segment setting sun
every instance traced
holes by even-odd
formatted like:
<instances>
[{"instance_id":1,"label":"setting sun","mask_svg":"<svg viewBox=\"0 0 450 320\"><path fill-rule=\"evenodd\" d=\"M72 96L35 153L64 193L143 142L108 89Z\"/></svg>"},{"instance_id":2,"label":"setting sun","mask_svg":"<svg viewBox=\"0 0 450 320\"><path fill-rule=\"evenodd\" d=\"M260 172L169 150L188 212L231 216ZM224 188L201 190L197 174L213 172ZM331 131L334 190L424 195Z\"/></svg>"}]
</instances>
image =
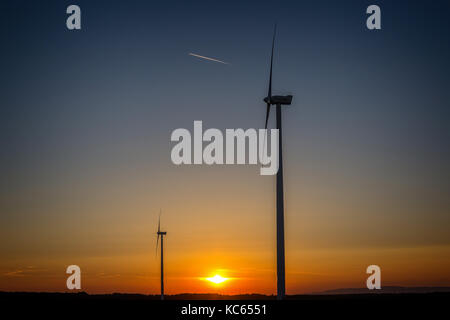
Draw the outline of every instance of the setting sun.
<instances>
[{"instance_id":1,"label":"setting sun","mask_svg":"<svg viewBox=\"0 0 450 320\"><path fill-rule=\"evenodd\" d=\"M225 278L219 275L215 275L214 277L206 278L205 279L216 284L218 284L226 281L230 279L229 278Z\"/></svg>"}]
</instances>

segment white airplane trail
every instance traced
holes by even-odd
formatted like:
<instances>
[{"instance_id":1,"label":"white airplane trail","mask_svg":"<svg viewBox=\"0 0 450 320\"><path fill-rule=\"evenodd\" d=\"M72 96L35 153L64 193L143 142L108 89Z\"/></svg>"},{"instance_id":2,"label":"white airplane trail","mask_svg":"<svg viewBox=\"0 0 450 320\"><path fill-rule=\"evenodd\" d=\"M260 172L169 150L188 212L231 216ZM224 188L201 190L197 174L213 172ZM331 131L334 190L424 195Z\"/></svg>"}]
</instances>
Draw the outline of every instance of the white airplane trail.
<instances>
[{"instance_id":1,"label":"white airplane trail","mask_svg":"<svg viewBox=\"0 0 450 320\"><path fill-rule=\"evenodd\" d=\"M226 62L216 59L204 56L203 56L196 54L192 53L188 53L189 55L194 56L199 58L208 60L224 64L229 65L229 64L230 63Z\"/></svg>"}]
</instances>

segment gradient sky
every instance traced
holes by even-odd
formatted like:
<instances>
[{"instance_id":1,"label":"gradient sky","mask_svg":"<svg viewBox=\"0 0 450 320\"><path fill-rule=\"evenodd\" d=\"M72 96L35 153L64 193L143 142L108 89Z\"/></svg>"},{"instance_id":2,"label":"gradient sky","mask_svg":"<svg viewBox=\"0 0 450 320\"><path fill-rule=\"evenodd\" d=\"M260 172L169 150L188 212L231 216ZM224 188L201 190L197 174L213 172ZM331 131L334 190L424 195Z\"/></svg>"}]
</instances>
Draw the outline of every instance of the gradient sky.
<instances>
[{"instance_id":1,"label":"gradient sky","mask_svg":"<svg viewBox=\"0 0 450 320\"><path fill-rule=\"evenodd\" d=\"M294 94L293 105L283 110L286 237L286 287L289 294L345 287L365 287L366 266L377 263L382 269L382 285L450 286L450 41L450 5L448 1L41 1L1 1L0 6L0 144L0 290L43 291L65 291L67 265L78 264L82 271L82 289L88 292L159 292L159 260L155 255L157 216L162 207L162 227L168 231L166 242L166 292L274 293L276 289L275 272L275 177L259 175L259 166L174 166L170 160L171 132L178 127L192 130L193 120L202 120L204 128L261 128L264 122L271 37L274 22L278 22L273 89ZM369 4L378 4L382 11L382 31L367 31L365 10ZM82 31L68 31L65 25L67 5L78 4L82 11ZM234 278L218 287L198 279L217 274ZM190 56L190 52L226 61L229 65L203 60Z\"/></svg>"}]
</instances>

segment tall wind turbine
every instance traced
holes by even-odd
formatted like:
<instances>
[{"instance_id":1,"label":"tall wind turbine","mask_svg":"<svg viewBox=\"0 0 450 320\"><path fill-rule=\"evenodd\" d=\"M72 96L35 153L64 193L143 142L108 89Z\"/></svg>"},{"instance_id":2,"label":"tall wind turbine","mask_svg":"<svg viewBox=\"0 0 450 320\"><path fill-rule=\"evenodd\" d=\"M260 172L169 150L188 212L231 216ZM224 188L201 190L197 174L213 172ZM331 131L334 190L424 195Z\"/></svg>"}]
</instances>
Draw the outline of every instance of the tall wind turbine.
<instances>
[{"instance_id":1,"label":"tall wind turbine","mask_svg":"<svg viewBox=\"0 0 450 320\"><path fill-rule=\"evenodd\" d=\"M158 250L159 237L160 238L161 236L161 269L160 273L161 277L161 300L164 300L164 273L163 254L164 250L163 246L163 242L164 236L168 233L166 232L161 231L160 226L160 221L161 211L158 220L157 242L156 246L156 250Z\"/></svg>"},{"instance_id":2,"label":"tall wind turbine","mask_svg":"<svg viewBox=\"0 0 450 320\"><path fill-rule=\"evenodd\" d=\"M265 124L265 129L267 129L268 120L270 111L272 105L276 105L276 126L279 131L278 143L279 147L279 167L276 180L276 198L277 210L276 214L277 246L277 299L280 300L285 298L285 256L284 233L284 202L283 179L282 143L282 127L281 106L286 105L291 105L293 95L280 96L278 95L272 96L272 76L273 58L276 29L276 24L274 29L270 65L270 70L268 96L264 100L267 106Z\"/></svg>"}]
</instances>

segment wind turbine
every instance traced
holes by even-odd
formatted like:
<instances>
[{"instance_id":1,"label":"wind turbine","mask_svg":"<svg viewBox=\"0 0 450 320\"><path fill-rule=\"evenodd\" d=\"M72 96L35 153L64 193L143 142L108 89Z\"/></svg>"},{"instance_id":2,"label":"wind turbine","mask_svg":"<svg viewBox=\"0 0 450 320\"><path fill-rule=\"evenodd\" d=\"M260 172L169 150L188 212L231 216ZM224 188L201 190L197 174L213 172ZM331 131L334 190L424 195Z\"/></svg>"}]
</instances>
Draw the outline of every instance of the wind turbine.
<instances>
[{"instance_id":1,"label":"wind turbine","mask_svg":"<svg viewBox=\"0 0 450 320\"><path fill-rule=\"evenodd\" d=\"M282 127L281 106L287 105L291 105L293 96L291 95L282 96L278 95L272 96L272 76L273 58L276 29L276 24L274 29L270 65L270 72L269 81L268 96L264 98L267 106L265 124L265 129L267 129L268 120L270 111L272 105L276 105L276 126L279 131L278 141L279 149L278 159L279 167L276 180L276 202L277 206L276 219L277 241L277 299L280 300L284 299L285 295L285 257L284 234L284 202L283 179L282 143Z\"/></svg>"},{"instance_id":2,"label":"wind turbine","mask_svg":"<svg viewBox=\"0 0 450 320\"><path fill-rule=\"evenodd\" d=\"M163 242L164 236L168 233L164 231L161 231L160 226L160 222L161 210L160 213L158 220L157 242L156 247L156 252L158 249L159 238L161 237L161 269L160 273L161 277L161 300L164 300L164 274L163 255Z\"/></svg>"}]
</instances>

